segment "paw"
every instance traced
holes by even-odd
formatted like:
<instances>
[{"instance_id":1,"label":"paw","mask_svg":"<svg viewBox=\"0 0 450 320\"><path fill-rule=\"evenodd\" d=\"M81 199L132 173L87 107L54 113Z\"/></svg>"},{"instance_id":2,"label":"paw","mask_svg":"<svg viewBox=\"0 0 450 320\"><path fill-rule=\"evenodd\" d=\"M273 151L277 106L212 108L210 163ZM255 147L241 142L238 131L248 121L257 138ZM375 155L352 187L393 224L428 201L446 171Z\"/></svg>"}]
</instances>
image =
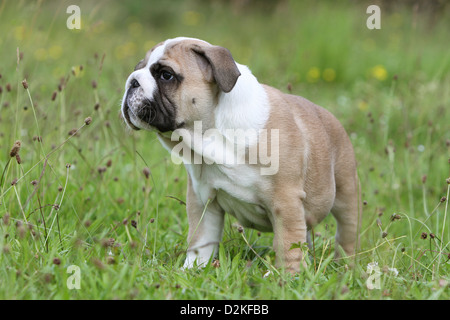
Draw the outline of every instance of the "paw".
<instances>
[{"instance_id":1,"label":"paw","mask_svg":"<svg viewBox=\"0 0 450 320\"><path fill-rule=\"evenodd\" d=\"M195 267L200 268L204 268L208 262L210 258L211 257L208 257L202 256L197 253L193 252L188 252L184 263L182 268L183 270L187 269L191 269Z\"/></svg>"}]
</instances>

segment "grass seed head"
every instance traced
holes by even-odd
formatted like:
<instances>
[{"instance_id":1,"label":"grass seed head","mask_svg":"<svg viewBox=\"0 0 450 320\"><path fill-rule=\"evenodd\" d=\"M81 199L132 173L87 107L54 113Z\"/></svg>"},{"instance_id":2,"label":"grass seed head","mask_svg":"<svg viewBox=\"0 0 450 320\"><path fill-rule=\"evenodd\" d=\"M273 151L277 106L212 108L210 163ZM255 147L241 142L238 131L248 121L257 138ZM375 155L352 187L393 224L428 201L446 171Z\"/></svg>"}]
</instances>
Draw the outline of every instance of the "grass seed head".
<instances>
[{"instance_id":1,"label":"grass seed head","mask_svg":"<svg viewBox=\"0 0 450 320\"><path fill-rule=\"evenodd\" d=\"M422 183L425 184L427 179L427 175L423 175L422 178Z\"/></svg>"},{"instance_id":2,"label":"grass seed head","mask_svg":"<svg viewBox=\"0 0 450 320\"><path fill-rule=\"evenodd\" d=\"M377 226L381 227L382 225L382 223L380 219L377 219L376 222Z\"/></svg>"},{"instance_id":3,"label":"grass seed head","mask_svg":"<svg viewBox=\"0 0 450 320\"><path fill-rule=\"evenodd\" d=\"M84 121L84 122L86 125L90 125L92 121L92 118L91 117L87 117Z\"/></svg>"},{"instance_id":4,"label":"grass seed head","mask_svg":"<svg viewBox=\"0 0 450 320\"><path fill-rule=\"evenodd\" d=\"M115 242L115 239L113 238L106 238L101 240L101 246L104 248L113 247Z\"/></svg>"},{"instance_id":5,"label":"grass seed head","mask_svg":"<svg viewBox=\"0 0 450 320\"><path fill-rule=\"evenodd\" d=\"M10 217L9 213L7 211L4 216L3 215L2 219L4 225L9 225Z\"/></svg>"},{"instance_id":6,"label":"grass seed head","mask_svg":"<svg viewBox=\"0 0 450 320\"><path fill-rule=\"evenodd\" d=\"M93 258L92 261L93 265L97 268L101 270L105 269L105 267L101 260L100 260L97 258Z\"/></svg>"},{"instance_id":7,"label":"grass seed head","mask_svg":"<svg viewBox=\"0 0 450 320\"><path fill-rule=\"evenodd\" d=\"M219 268L220 266L220 261L217 259L216 259L212 262L212 266L215 268Z\"/></svg>"},{"instance_id":8,"label":"grass seed head","mask_svg":"<svg viewBox=\"0 0 450 320\"><path fill-rule=\"evenodd\" d=\"M22 223L21 225L17 226L17 233L20 239L23 239L24 238L26 233L26 229L23 225Z\"/></svg>"},{"instance_id":9,"label":"grass seed head","mask_svg":"<svg viewBox=\"0 0 450 320\"><path fill-rule=\"evenodd\" d=\"M10 157L15 157L19 152L21 148L21 141L19 140L17 140L14 144L11 150L10 151Z\"/></svg>"},{"instance_id":10,"label":"grass seed head","mask_svg":"<svg viewBox=\"0 0 450 320\"><path fill-rule=\"evenodd\" d=\"M42 275L44 283L48 284L52 282L53 278L52 274L48 273L46 273Z\"/></svg>"},{"instance_id":11,"label":"grass seed head","mask_svg":"<svg viewBox=\"0 0 450 320\"><path fill-rule=\"evenodd\" d=\"M292 84L290 83L287 84L287 90L290 92L288 93L292 93Z\"/></svg>"},{"instance_id":12,"label":"grass seed head","mask_svg":"<svg viewBox=\"0 0 450 320\"><path fill-rule=\"evenodd\" d=\"M115 258L111 256L108 256L106 259L107 264L110 265L114 265L116 262Z\"/></svg>"},{"instance_id":13,"label":"grass seed head","mask_svg":"<svg viewBox=\"0 0 450 320\"><path fill-rule=\"evenodd\" d=\"M22 82L22 84L24 88L24 89L28 89L29 85L28 87L28 83L26 79L25 78Z\"/></svg>"},{"instance_id":14,"label":"grass seed head","mask_svg":"<svg viewBox=\"0 0 450 320\"><path fill-rule=\"evenodd\" d=\"M143 173L146 179L148 179L150 175L150 171L149 168L145 167L143 170Z\"/></svg>"},{"instance_id":15,"label":"grass seed head","mask_svg":"<svg viewBox=\"0 0 450 320\"><path fill-rule=\"evenodd\" d=\"M2 250L4 254L9 254L10 252L10 248L8 244L6 244L4 245Z\"/></svg>"}]
</instances>

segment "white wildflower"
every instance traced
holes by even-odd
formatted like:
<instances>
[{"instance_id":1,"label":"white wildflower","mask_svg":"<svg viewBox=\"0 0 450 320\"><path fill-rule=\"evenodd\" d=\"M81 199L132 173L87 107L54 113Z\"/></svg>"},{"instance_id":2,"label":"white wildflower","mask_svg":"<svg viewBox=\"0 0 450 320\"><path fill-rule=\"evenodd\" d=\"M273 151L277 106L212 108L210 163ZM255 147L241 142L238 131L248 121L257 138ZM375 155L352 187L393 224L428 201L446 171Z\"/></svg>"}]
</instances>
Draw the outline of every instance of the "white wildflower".
<instances>
[{"instance_id":1,"label":"white wildflower","mask_svg":"<svg viewBox=\"0 0 450 320\"><path fill-rule=\"evenodd\" d=\"M268 270L263 276L263 278L266 278L269 277L272 273L273 275L272 271Z\"/></svg>"},{"instance_id":2,"label":"white wildflower","mask_svg":"<svg viewBox=\"0 0 450 320\"><path fill-rule=\"evenodd\" d=\"M388 269L394 276L398 276L399 273L397 269L395 268L388 268Z\"/></svg>"}]
</instances>

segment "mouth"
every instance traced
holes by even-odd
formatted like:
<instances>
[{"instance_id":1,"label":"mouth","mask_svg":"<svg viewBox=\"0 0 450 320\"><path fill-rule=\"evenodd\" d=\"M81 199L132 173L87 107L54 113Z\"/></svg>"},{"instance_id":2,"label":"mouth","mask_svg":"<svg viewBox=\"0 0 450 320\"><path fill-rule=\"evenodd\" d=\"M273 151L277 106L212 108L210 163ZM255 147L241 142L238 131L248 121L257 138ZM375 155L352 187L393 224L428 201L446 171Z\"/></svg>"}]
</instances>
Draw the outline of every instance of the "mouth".
<instances>
[{"instance_id":1,"label":"mouth","mask_svg":"<svg viewBox=\"0 0 450 320\"><path fill-rule=\"evenodd\" d=\"M127 102L125 101L123 108L123 116L126 123L131 129L136 130L136 131L141 130L139 127L135 126L131 119L130 114L132 112Z\"/></svg>"},{"instance_id":2,"label":"mouth","mask_svg":"<svg viewBox=\"0 0 450 320\"><path fill-rule=\"evenodd\" d=\"M130 129L137 130L143 129L151 131L156 131L161 133L174 131L175 130L184 127L185 123L184 122L178 123L175 119L175 113L174 108L171 109L166 107L162 101L159 102L150 100L146 98L138 96L132 92L128 91L124 97L122 109L122 117Z\"/></svg>"}]
</instances>

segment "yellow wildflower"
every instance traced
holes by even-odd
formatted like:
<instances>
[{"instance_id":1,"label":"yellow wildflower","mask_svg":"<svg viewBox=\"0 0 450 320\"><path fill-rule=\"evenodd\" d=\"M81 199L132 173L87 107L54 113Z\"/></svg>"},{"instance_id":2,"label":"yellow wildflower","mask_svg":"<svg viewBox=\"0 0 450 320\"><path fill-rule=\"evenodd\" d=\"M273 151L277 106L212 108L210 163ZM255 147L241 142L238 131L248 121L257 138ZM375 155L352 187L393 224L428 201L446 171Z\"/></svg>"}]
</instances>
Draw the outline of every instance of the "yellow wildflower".
<instances>
[{"instance_id":1,"label":"yellow wildflower","mask_svg":"<svg viewBox=\"0 0 450 320\"><path fill-rule=\"evenodd\" d=\"M39 48L34 51L34 55L35 59L39 61L43 61L47 59L48 58L48 54L46 49L44 48Z\"/></svg>"},{"instance_id":2,"label":"yellow wildflower","mask_svg":"<svg viewBox=\"0 0 450 320\"><path fill-rule=\"evenodd\" d=\"M336 77L336 73L334 69L330 68L326 68L323 72L323 79L328 82L330 82L334 81Z\"/></svg>"},{"instance_id":3,"label":"yellow wildflower","mask_svg":"<svg viewBox=\"0 0 450 320\"><path fill-rule=\"evenodd\" d=\"M27 31L25 27L23 26L19 26L14 29L14 35L15 39L20 41L24 40L27 34Z\"/></svg>"},{"instance_id":4,"label":"yellow wildflower","mask_svg":"<svg viewBox=\"0 0 450 320\"><path fill-rule=\"evenodd\" d=\"M386 69L381 65L377 65L371 69L371 76L375 78L380 81L383 81L387 79L388 74Z\"/></svg>"},{"instance_id":5,"label":"yellow wildflower","mask_svg":"<svg viewBox=\"0 0 450 320\"><path fill-rule=\"evenodd\" d=\"M60 58L63 52L63 50L61 46L55 45L48 49L48 55L49 55L51 59L55 60Z\"/></svg>"},{"instance_id":6,"label":"yellow wildflower","mask_svg":"<svg viewBox=\"0 0 450 320\"><path fill-rule=\"evenodd\" d=\"M368 109L368 103L366 101L362 100L361 99L358 103L358 108L362 111L367 111Z\"/></svg>"},{"instance_id":7,"label":"yellow wildflower","mask_svg":"<svg viewBox=\"0 0 450 320\"><path fill-rule=\"evenodd\" d=\"M311 67L307 74L307 81L311 83L317 82L320 78L320 69L316 67L313 67L312 69Z\"/></svg>"}]
</instances>

